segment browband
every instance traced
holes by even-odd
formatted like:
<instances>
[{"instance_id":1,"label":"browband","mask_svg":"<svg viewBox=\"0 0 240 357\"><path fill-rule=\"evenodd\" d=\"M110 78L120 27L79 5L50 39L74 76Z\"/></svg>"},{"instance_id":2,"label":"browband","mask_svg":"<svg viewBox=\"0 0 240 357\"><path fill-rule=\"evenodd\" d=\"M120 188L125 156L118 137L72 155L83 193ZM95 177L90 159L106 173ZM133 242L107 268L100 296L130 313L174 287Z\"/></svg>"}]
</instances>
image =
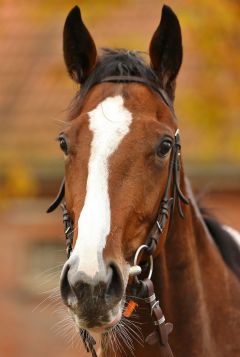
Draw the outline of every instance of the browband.
<instances>
[{"instance_id":1,"label":"browband","mask_svg":"<svg viewBox=\"0 0 240 357\"><path fill-rule=\"evenodd\" d=\"M152 89L159 94L167 106L173 110L173 104L166 92L162 89L156 86L156 85L149 81L137 76L127 76L121 75L123 76L110 76L103 79L102 79L100 83L110 82L115 83L129 83L127 82L135 83L139 83L151 88Z\"/></svg>"}]
</instances>

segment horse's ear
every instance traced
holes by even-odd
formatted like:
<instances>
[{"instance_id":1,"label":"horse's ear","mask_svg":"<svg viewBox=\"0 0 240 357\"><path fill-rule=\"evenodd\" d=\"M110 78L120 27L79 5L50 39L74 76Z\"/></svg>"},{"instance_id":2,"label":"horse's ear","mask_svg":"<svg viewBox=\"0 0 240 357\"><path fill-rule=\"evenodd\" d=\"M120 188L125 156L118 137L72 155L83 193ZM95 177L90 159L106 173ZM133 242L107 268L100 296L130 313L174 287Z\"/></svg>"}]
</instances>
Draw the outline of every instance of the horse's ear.
<instances>
[{"instance_id":1,"label":"horse's ear","mask_svg":"<svg viewBox=\"0 0 240 357\"><path fill-rule=\"evenodd\" d=\"M83 22L81 17L81 13L79 7L75 6L70 12L67 17L64 27L63 38L63 46L64 58L66 65L68 71L71 77L78 83L83 83L95 65L97 57L97 53L95 44L89 32Z\"/></svg>"},{"instance_id":2,"label":"horse's ear","mask_svg":"<svg viewBox=\"0 0 240 357\"><path fill-rule=\"evenodd\" d=\"M183 51L182 50L182 41L181 30L179 22L175 14L170 7L164 5L162 11L161 20L159 25L152 38L150 45L149 54L150 54L151 66L158 76L164 89L165 89L171 99L174 99L175 88L176 78L180 68L181 67Z\"/></svg>"}]
</instances>

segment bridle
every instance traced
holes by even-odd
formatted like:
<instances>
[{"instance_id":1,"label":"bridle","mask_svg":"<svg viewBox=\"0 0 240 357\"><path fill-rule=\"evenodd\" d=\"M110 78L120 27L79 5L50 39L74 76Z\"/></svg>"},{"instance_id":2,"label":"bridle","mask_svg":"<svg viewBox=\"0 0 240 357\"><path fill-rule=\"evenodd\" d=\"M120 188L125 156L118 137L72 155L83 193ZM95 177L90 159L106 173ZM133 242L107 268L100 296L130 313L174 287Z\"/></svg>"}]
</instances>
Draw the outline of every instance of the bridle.
<instances>
[{"instance_id":1,"label":"bridle","mask_svg":"<svg viewBox=\"0 0 240 357\"><path fill-rule=\"evenodd\" d=\"M188 204L188 201L180 189L180 155L181 147L180 143L179 128L174 134L174 142L172 148L169 165L168 179L166 186L160 205L156 220L144 244L140 246L135 255L134 264L130 269L130 276L133 276L133 281L132 288L136 297L142 297L149 306L154 325L154 330L145 340L146 343L152 345L158 342L164 350L168 356L174 356L168 342L168 334L173 330L173 325L166 322L158 301L155 296L153 284L151 280L151 274L145 279L139 280L138 276L142 271L141 266L137 263L139 253L143 251L150 257L151 269L152 270L153 259L152 256L156 250L169 218L172 209L176 205L180 216L184 218L182 207L182 203ZM47 213L52 212L61 204L66 242L67 257L69 258L72 251L74 224L69 214L65 203L61 203L65 194L65 183L63 178L58 194L55 199L49 207ZM149 81L140 77L134 76L110 76L101 80L100 83L105 83L109 82L116 83L140 83L150 88L159 94L164 102L169 108L174 116L175 116L172 102L165 91ZM85 329L81 335L87 351L91 353L93 357L97 357L94 347L95 341Z\"/></svg>"}]
</instances>

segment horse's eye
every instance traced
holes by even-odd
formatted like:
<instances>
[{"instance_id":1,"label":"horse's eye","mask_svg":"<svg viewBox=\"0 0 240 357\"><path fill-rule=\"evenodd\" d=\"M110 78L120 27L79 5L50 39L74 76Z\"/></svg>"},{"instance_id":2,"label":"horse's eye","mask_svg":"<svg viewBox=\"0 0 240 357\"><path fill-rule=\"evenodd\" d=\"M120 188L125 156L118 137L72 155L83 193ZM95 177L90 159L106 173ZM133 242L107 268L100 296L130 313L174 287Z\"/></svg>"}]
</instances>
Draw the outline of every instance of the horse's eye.
<instances>
[{"instance_id":1,"label":"horse's eye","mask_svg":"<svg viewBox=\"0 0 240 357\"><path fill-rule=\"evenodd\" d=\"M68 147L66 139L64 135L60 135L58 139L60 146L61 149L64 153L66 156L68 153Z\"/></svg>"},{"instance_id":2,"label":"horse's eye","mask_svg":"<svg viewBox=\"0 0 240 357\"><path fill-rule=\"evenodd\" d=\"M166 156L168 152L169 152L172 147L172 143L173 144L171 139L167 138L168 139L164 139L157 148L157 155L162 157Z\"/></svg>"}]
</instances>

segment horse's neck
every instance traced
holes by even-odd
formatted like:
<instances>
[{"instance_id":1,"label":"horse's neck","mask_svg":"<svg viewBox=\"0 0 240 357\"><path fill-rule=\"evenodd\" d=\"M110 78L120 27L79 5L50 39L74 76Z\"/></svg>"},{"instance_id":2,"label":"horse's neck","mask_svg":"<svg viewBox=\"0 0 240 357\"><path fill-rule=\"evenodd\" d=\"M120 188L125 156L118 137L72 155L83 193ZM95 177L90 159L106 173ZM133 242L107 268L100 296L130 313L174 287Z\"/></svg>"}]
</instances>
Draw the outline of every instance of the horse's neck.
<instances>
[{"instance_id":1,"label":"horse's neck","mask_svg":"<svg viewBox=\"0 0 240 357\"><path fill-rule=\"evenodd\" d=\"M153 279L156 292L160 300L161 306L166 316L167 320L174 323L174 331L170 339L174 345L176 354L181 356L186 355L196 356L193 351L199 356L216 356L218 352L218 338L221 345L221 338L231 343L232 336L226 328L227 319L231 318L229 314L231 306L237 306L237 280L225 265L207 230L193 197L190 192L190 206L184 206L185 219L180 218L176 208L172 215L168 234L163 251L155 260L154 274ZM189 354L185 353L189 350Z\"/></svg>"}]
</instances>

